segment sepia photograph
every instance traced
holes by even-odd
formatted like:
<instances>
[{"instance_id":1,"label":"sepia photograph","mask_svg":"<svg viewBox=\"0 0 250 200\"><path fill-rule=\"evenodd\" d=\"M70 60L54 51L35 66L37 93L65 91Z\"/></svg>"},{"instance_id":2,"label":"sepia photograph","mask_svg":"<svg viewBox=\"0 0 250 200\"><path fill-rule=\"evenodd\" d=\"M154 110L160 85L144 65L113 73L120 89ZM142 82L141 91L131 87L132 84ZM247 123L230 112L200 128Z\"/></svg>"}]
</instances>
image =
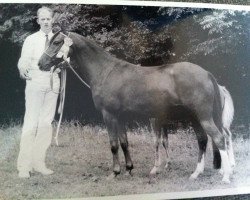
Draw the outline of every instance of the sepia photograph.
<instances>
[{"instance_id":1,"label":"sepia photograph","mask_svg":"<svg viewBox=\"0 0 250 200\"><path fill-rule=\"evenodd\" d=\"M250 193L250 38L250 6L223 4L201 4L178 2L147 1L85 2L56 1L49 3L22 2L0 3L0 194L0 200L19 199L160 199L177 199L211 197L246 194Z\"/></svg>"}]
</instances>

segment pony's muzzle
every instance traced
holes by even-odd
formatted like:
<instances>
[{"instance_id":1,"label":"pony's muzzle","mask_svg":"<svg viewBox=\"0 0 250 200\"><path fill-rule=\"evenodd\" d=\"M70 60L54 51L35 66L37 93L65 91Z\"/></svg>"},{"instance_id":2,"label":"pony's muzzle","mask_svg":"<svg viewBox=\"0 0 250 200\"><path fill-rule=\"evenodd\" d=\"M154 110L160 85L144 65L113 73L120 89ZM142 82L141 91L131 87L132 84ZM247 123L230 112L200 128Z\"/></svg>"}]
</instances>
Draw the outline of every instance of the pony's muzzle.
<instances>
[{"instance_id":1,"label":"pony's muzzle","mask_svg":"<svg viewBox=\"0 0 250 200\"><path fill-rule=\"evenodd\" d=\"M49 64L41 64L43 63L39 61L38 65L40 70L43 71L49 71L51 67L50 66Z\"/></svg>"}]
</instances>

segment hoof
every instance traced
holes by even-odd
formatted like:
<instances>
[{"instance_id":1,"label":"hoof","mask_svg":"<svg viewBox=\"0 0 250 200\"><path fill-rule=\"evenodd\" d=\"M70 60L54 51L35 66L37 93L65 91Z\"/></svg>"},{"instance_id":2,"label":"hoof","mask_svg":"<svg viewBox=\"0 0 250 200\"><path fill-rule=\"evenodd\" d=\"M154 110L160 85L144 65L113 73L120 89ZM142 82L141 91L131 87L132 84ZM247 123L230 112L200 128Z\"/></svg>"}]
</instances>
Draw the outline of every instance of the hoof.
<instances>
[{"instance_id":1,"label":"hoof","mask_svg":"<svg viewBox=\"0 0 250 200\"><path fill-rule=\"evenodd\" d=\"M120 165L115 165L113 168L113 173L116 175L120 174L121 170Z\"/></svg>"},{"instance_id":2,"label":"hoof","mask_svg":"<svg viewBox=\"0 0 250 200\"><path fill-rule=\"evenodd\" d=\"M118 174L112 173L107 177L108 182L109 181L114 180L117 175Z\"/></svg>"},{"instance_id":3,"label":"hoof","mask_svg":"<svg viewBox=\"0 0 250 200\"><path fill-rule=\"evenodd\" d=\"M235 168L236 163L234 161L230 163L231 168Z\"/></svg>"},{"instance_id":4,"label":"hoof","mask_svg":"<svg viewBox=\"0 0 250 200\"><path fill-rule=\"evenodd\" d=\"M222 168L219 170L219 174L223 175L224 173L223 169Z\"/></svg>"},{"instance_id":5,"label":"hoof","mask_svg":"<svg viewBox=\"0 0 250 200\"><path fill-rule=\"evenodd\" d=\"M164 168L166 169L169 168L170 162L168 162L166 163Z\"/></svg>"},{"instance_id":6,"label":"hoof","mask_svg":"<svg viewBox=\"0 0 250 200\"><path fill-rule=\"evenodd\" d=\"M192 181L197 179L198 176L199 175L194 173L190 175L189 180L191 180Z\"/></svg>"},{"instance_id":7,"label":"hoof","mask_svg":"<svg viewBox=\"0 0 250 200\"><path fill-rule=\"evenodd\" d=\"M154 183L154 181L155 183L156 173L157 175L156 170L154 170L154 167L149 174L149 182L147 183Z\"/></svg>"},{"instance_id":8,"label":"hoof","mask_svg":"<svg viewBox=\"0 0 250 200\"><path fill-rule=\"evenodd\" d=\"M151 176L149 177L156 175L157 170L158 169L154 166L152 170L151 170L149 175Z\"/></svg>"},{"instance_id":9,"label":"hoof","mask_svg":"<svg viewBox=\"0 0 250 200\"><path fill-rule=\"evenodd\" d=\"M133 171L129 170L125 172L125 176L133 176L132 173L132 172Z\"/></svg>"},{"instance_id":10,"label":"hoof","mask_svg":"<svg viewBox=\"0 0 250 200\"><path fill-rule=\"evenodd\" d=\"M159 165L159 167L154 166L152 170L150 171L150 175L153 176L160 173L162 170Z\"/></svg>"},{"instance_id":11,"label":"hoof","mask_svg":"<svg viewBox=\"0 0 250 200\"><path fill-rule=\"evenodd\" d=\"M230 184L230 180L229 177L223 177L222 182L228 184Z\"/></svg>"},{"instance_id":12,"label":"hoof","mask_svg":"<svg viewBox=\"0 0 250 200\"><path fill-rule=\"evenodd\" d=\"M126 167L126 171L130 171L130 172L134 169L133 164L129 164L129 166L127 163Z\"/></svg>"}]
</instances>

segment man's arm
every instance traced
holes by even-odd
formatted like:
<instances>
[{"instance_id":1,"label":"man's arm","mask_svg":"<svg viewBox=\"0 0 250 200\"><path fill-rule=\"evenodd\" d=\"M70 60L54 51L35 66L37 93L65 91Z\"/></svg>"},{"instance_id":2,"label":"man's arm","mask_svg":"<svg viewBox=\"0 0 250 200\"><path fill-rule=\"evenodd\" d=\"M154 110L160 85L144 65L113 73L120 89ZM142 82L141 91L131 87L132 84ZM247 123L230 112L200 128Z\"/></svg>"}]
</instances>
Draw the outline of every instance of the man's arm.
<instances>
[{"instance_id":1,"label":"man's arm","mask_svg":"<svg viewBox=\"0 0 250 200\"><path fill-rule=\"evenodd\" d=\"M20 73L20 77L27 80L29 80L32 78L29 75L29 70L31 66L30 67L31 62L32 52L32 43L29 37L25 39L22 49L21 56L18 62L18 68Z\"/></svg>"}]
</instances>

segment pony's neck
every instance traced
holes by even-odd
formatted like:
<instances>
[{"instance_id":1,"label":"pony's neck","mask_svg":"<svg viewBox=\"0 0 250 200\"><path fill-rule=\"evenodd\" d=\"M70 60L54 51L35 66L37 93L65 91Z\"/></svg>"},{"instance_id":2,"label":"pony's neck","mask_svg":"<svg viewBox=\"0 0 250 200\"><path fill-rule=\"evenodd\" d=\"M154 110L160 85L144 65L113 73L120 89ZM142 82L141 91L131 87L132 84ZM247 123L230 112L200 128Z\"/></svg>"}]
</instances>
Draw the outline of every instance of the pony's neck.
<instances>
[{"instance_id":1,"label":"pony's neck","mask_svg":"<svg viewBox=\"0 0 250 200\"><path fill-rule=\"evenodd\" d=\"M73 41L74 45L73 46L73 57L78 67L79 71L86 81L90 86L102 84L103 79L105 79L108 74L113 68L115 64L118 60L110 55L103 49L99 47L92 42L89 41L85 38L84 37L77 34L72 34L71 37Z\"/></svg>"}]
</instances>

